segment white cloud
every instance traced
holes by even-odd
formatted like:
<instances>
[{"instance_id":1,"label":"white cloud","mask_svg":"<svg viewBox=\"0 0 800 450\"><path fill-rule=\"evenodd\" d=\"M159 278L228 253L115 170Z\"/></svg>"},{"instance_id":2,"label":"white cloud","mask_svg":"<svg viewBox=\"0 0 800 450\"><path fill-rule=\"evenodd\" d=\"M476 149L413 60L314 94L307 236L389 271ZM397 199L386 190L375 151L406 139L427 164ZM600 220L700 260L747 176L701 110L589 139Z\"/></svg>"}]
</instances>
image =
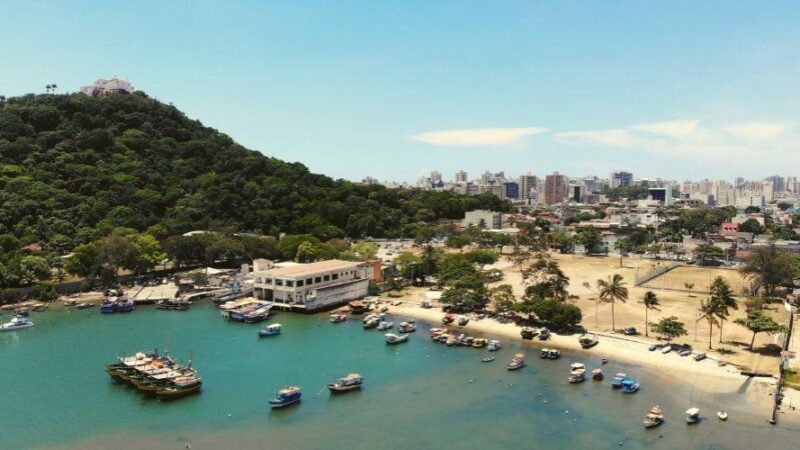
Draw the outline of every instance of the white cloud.
<instances>
[{"instance_id":1,"label":"white cloud","mask_svg":"<svg viewBox=\"0 0 800 450\"><path fill-rule=\"evenodd\" d=\"M748 122L732 125L724 128L724 131L738 138L750 141L757 141L772 140L777 138L784 134L790 127L784 123L756 122Z\"/></svg>"},{"instance_id":2,"label":"white cloud","mask_svg":"<svg viewBox=\"0 0 800 450\"><path fill-rule=\"evenodd\" d=\"M546 128L538 127L526 127L522 128L486 128L470 129L448 130L425 133L413 136L413 139L433 145L451 147L503 147L512 146L519 143L525 136L529 136L544 133L548 131Z\"/></svg>"},{"instance_id":3,"label":"white cloud","mask_svg":"<svg viewBox=\"0 0 800 450\"><path fill-rule=\"evenodd\" d=\"M665 136L674 139L681 139L690 137L699 133L699 122L696 120L673 120L669 121L641 124L632 126L631 129L637 131L645 132L653 134Z\"/></svg>"},{"instance_id":4,"label":"white cloud","mask_svg":"<svg viewBox=\"0 0 800 450\"><path fill-rule=\"evenodd\" d=\"M628 130L622 129L608 129L604 130L589 131L573 132L562 132L554 134L554 139L559 142L576 145L588 145L597 144L616 147L630 147L634 145L634 137Z\"/></svg>"}]
</instances>

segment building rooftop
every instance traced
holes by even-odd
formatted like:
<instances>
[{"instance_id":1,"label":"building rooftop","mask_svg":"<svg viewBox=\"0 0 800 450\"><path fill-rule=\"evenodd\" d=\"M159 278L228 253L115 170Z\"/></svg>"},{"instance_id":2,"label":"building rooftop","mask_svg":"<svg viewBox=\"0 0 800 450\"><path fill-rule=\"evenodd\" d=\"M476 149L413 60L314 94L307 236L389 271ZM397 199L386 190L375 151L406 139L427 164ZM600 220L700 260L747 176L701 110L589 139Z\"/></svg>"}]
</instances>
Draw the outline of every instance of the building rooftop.
<instances>
[{"instance_id":1,"label":"building rooftop","mask_svg":"<svg viewBox=\"0 0 800 450\"><path fill-rule=\"evenodd\" d=\"M263 274L275 277L302 277L315 274L321 272L325 272L329 271L355 269L364 263L358 262L338 260L328 260L311 263L295 265L296 266L278 267L264 271Z\"/></svg>"}]
</instances>

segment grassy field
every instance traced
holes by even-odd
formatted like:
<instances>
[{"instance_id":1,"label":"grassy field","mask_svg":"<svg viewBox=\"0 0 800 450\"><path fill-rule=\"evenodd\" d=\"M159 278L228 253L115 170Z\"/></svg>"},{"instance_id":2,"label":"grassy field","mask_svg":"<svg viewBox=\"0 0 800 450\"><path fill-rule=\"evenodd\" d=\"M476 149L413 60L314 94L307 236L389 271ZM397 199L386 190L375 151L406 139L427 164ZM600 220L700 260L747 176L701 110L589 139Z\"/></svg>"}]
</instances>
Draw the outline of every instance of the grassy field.
<instances>
[{"instance_id":1,"label":"grassy field","mask_svg":"<svg viewBox=\"0 0 800 450\"><path fill-rule=\"evenodd\" d=\"M750 282L742 277L737 270L715 268L684 266L680 266L645 283L642 287L653 289L664 289L685 290L700 293L707 293L712 280L718 276L722 277L729 282L734 291L738 296L749 290ZM694 284L691 289L686 288L686 283Z\"/></svg>"}]
</instances>

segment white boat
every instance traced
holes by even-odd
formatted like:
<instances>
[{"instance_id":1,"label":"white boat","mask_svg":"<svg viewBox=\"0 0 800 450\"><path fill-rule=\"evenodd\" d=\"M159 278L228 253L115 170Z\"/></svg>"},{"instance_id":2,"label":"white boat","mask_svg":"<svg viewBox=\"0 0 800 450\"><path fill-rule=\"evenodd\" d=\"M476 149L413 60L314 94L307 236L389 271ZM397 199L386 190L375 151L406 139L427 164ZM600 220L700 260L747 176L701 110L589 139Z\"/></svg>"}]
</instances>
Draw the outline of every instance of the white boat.
<instances>
[{"instance_id":1,"label":"white boat","mask_svg":"<svg viewBox=\"0 0 800 450\"><path fill-rule=\"evenodd\" d=\"M396 344L400 343L405 342L408 340L409 334L403 334L399 335L399 336L392 333L389 333L385 334L387 344Z\"/></svg>"},{"instance_id":2,"label":"white boat","mask_svg":"<svg viewBox=\"0 0 800 450\"><path fill-rule=\"evenodd\" d=\"M650 409L643 421L644 426L647 428L653 428L658 426L663 423L663 414L659 406L657 405Z\"/></svg>"},{"instance_id":3,"label":"white boat","mask_svg":"<svg viewBox=\"0 0 800 450\"><path fill-rule=\"evenodd\" d=\"M727 412L725 410L721 410L717 412L717 414L718 418L723 421L727 420L728 416Z\"/></svg>"},{"instance_id":4,"label":"white boat","mask_svg":"<svg viewBox=\"0 0 800 450\"><path fill-rule=\"evenodd\" d=\"M568 379L569 383L577 383L581 382L585 380L585 371L586 373L585 365L581 363L573 363L570 367L570 373Z\"/></svg>"},{"instance_id":5,"label":"white boat","mask_svg":"<svg viewBox=\"0 0 800 450\"><path fill-rule=\"evenodd\" d=\"M666 354L671 352L672 350L672 346L670 345L666 345L661 351L662 354Z\"/></svg>"},{"instance_id":6,"label":"white boat","mask_svg":"<svg viewBox=\"0 0 800 450\"><path fill-rule=\"evenodd\" d=\"M488 351L496 351L500 349L501 348L501 344L499 340L492 340L488 342L487 347L486 347Z\"/></svg>"},{"instance_id":7,"label":"white boat","mask_svg":"<svg viewBox=\"0 0 800 450\"><path fill-rule=\"evenodd\" d=\"M345 377L337 379L334 383L328 384L329 390L334 393L341 393L359 389L362 387L363 382L363 378L360 374L356 373L350 373Z\"/></svg>"},{"instance_id":8,"label":"white boat","mask_svg":"<svg viewBox=\"0 0 800 450\"><path fill-rule=\"evenodd\" d=\"M391 329L394 325L392 321L380 321L377 327L378 330L386 330Z\"/></svg>"},{"instance_id":9,"label":"white boat","mask_svg":"<svg viewBox=\"0 0 800 450\"><path fill-rule=\"evenodd\" d=\"M407 333L414 332L416 331L416 327L413 323L409 322L401 322L398 327L398 331L402 333Z\"/></svg>"},{"instance_id":10,"label":"white boat","mask_svg":"<svg viewBox=\"0 0 800 450\"><path fill-rule=\"evenodd\" d=\"M511 361L507 365L507 370L517 370L525 366L525 355L521 353L517 353Z\"/></svg>"},{"instance_id":11,"label":"white boat","mask_svg":"<svg viewBox=\"0 0 800 450\"><path fill-rule=\"evenodd\" d=\"M687 423L691 424L695 424L700 421L699 413L700 415L700 411L698 408L694 407L689 409L686 412L686 419Z\"/></svg>"},{"instance_id":12,"label":"white boat","mask_svg":"<svg viewBox=\"0 0 800 450\"><path fill-rule=\"evenodd\" d=\"M0 325L0 331L11 331L32 327L36 325L26 317L20 316L13 316L10 322Z\"/></svg>"}]
</instances>

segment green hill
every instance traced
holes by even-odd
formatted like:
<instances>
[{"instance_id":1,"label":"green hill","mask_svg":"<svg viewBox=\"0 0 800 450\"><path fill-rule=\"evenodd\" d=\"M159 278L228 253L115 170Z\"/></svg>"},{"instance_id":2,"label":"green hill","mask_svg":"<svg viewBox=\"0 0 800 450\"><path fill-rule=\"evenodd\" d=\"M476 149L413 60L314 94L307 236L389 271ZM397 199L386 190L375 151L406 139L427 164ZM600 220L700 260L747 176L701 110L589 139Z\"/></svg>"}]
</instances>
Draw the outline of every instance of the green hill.
<instances>
[{"instance_id":1,"label":"green hill","mask_svg":"<svg viewBox=\"0 0 800 450\"><path fill-rule=\"evenodd\" d=\"M188 118L177 109L138 92L132 95L98 98L78 94L60 95L31 95L10 98L0 103L0 249L7 253L34 242L43 242L46 248L66 253L79 244L94 241L121 227L150 232L159 239L197 229L277 235L281 233L310 233L323 240L340 237L380 237L415 236L421 226L442 219L459 219L467 209L508 209L509 205L490 194L471 197L458 196L451 193L389 189L379 186L365 186L309 172L302 164L285 162L245 148L224 134Z\"/></svg>"}]
</instances>

